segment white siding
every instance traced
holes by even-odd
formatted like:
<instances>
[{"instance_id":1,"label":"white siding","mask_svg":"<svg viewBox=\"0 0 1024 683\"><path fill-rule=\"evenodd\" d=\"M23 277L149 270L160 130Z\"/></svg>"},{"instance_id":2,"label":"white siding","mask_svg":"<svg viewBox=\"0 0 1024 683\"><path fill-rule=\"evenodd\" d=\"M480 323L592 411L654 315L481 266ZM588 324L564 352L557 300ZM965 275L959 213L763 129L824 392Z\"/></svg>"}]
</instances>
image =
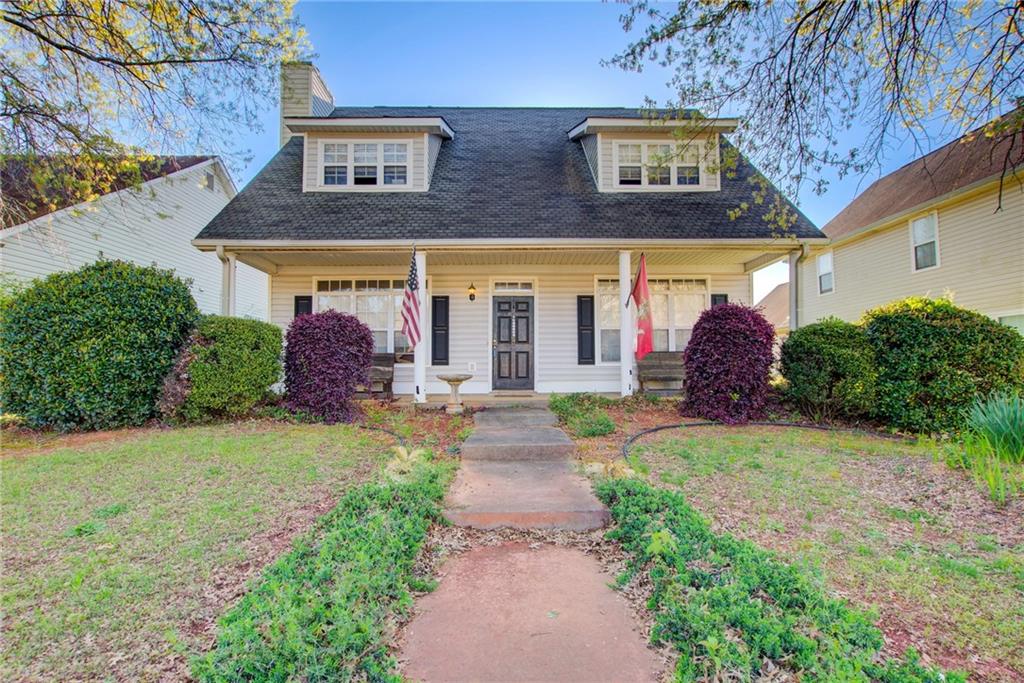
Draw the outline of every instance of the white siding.
<instances>
[{"instance_id":1,"label":"white siding","mask_svg":"<svg viewBox=\"0 0 1024 683\"><path fill-rule=\"evenodd\" d=\"M490 390L491 280L511 279L533 280L535 284L535 390L540 393L582 391L615 392L619 391L619 363L579 365L577 359L576 296L595 294L595 278L617 278L616 266L598 267L568 266L496 266L432 267L427 255L427 272L429 295L449 295L450 321L449 366L427 368L428 394L447 393L447 385L437 379L437 375L455 372L471 372L475 377L463 385L462 392L470 394L486 393ZM293 317L295 295L313 295L313 281L318 278L380 278L405 279L404 269L282 268L279 274L271 276L271 321L286 329ZM711 293L728 293L730 301L750 304L751 298L751 279L738 265L725 270L720 267L712 273L651 267L649 277L708 278ZM397 394L412 394L412 369L410 365L396 365L395 390ZM471 282L477 287L477 301L469 302L467 290ZM429 345L429 327L425 336Z\"/></svg>"},{"instance_id":2,"label":"white siding","mask_svg":"<svg viewBox=\"0 0 1024 683\"><path fill-rule=\"evenodd\" d=\"M320 170L319 165L320 140L386 140L409 141L411 144L409 166L411 189L425 191L427 187L426 168L426 145L423 134L417 133L347 133L320 132L306 134L304 152L304 191L352 191L328 189L318 186Z\"/></svg>"},{"instance_id":3,"label":"white siding","mask_svg":"<svg viewBox=\"0 0 1024 683\"><path fill-rule=\"evenodd\" d=\"M581 138L581 142L587 161L596 184L600 187L598 162L600 153L598 147L598 135L586 135Z\"/></svg>"},{"instance_id":4,"label":"white siding","mask_svg":"<svg viewBox=\"0 0 1024 683\"><path fill-rule=\"evenodd\" d=\"M867 310L894 300L916 295L937 297L949 294L958 305L992 316L1024 313L1024 193L1009 183L1003 194L1003 209L996 213L998 193L993 189L938 209L938 233L940 264L938 268L916 272L912 270L910 234L907 221L860 239L833 248L835 288L831 294L818 295L814 255L801 264L800 320L809 323L830 315L854 322Z\"/></svg>"},{"instance_id":5,"label":"white siding","mask_svg":"<svg viewBox=\"0 0 1024 683\"><path fill-rule=\"evenodd\" d=\"M0 240L0 271L22 281L42 277L58 271L75 269L103 257L174 269L178 275L192 280L192 293L204 313L219 313L221 264L216 255L199 251L189 243L229 201L230 188L225 186L226 178L218 174L214 192L204 188L206 172L212 170L212 165L188 169L148 183L139 190L127 190L103 196L82 210L60 212L32 221L24 231L13 230ZM266 274L238 263L236 310L237 315L262 319L266 317Z\"/></svg>"},{"instance_id":6,"label":"white siding","mask_svg":"<svg viewBox=\"0 0 1024 683\"><path fill-rule=\"evenodd\" d=\"M429 134L427 137L427 155L426 178L426 185L429 187L438 156L442 143L442 139L440 135Z\"/></svg>"}]
</instances>

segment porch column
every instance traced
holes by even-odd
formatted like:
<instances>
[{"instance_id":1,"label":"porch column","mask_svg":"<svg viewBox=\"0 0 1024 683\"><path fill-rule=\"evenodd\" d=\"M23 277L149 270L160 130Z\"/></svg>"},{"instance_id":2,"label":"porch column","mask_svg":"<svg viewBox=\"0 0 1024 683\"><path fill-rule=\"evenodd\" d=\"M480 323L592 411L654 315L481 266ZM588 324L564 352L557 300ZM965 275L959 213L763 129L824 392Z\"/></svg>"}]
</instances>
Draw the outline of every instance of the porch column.
<instances>
[{"instance_id":1,"label":"porch column","mask_svg":"<svg viewBox=\"0 0 1024 683\"><path fill-rule=\"evenodd\" d=\"M800 251L791 251L788 256L789 272L789 327L790 331L797 329L799 325L799 315L798 311L799 307L800 271Z\"/></svg>"},{"instance_id":2,"label":"porch column","mask_svg":"<svg viewBox=\"0 0 1024 683\"><path fill-rule=\"evenodd\" d=\"M418 290L420 303L419 310L419 318L420 340L414 348L414 399L416 403L425 403L427 399L426 390L427 344L428 330L428 310L429 302L426 295L426 254L422 251L417 250L415 258L418 283Z\"/></svg>"},{"instance_id":3,"label":"porch column","mask_svg":"<svg viewBox=\"0 0 1024 683\"><path fill-rule=\"evenodd\" d=\"M222 246L217 246L216 253L222 264L221 292L220 303L220 314L226 316L235 316L235 290L236 256L232 253L226 253Z\"/></svg>"},{"instance_id":4,"label":"porch column","mask_svg":"<svg viewBox=\"0 0 1024 683\"><path fill-rule=\"evenodd\" d=\"M633 393L632 382L633 371L634 341L633 308L628 305L631 288L631 251L619 251L619 280L620 300L622 304L620 311L620 392L621 396L628 396Z\"/></svg>"}]
</instances>

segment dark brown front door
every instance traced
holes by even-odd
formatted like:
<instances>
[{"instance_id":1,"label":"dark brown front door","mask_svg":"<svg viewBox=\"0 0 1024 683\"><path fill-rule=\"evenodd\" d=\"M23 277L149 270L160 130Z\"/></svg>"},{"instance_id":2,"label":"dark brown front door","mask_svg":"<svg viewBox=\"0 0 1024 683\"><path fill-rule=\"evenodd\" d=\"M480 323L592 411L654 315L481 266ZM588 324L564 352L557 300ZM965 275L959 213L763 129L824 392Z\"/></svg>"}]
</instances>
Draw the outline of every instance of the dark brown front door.
<instances>
[{"instance_id":1,"label":"dark brown front door","mask_svg":"<svg viewBox=\"0 0 1024 683\"><path fill-rule=\"evenodd\" d=\"M533 297L525 296L500 296L493 299L494 320L493 325L493 389L533 389L534 383L533 358L533 340L534 334Z\"/></svg>"}]
</instances>

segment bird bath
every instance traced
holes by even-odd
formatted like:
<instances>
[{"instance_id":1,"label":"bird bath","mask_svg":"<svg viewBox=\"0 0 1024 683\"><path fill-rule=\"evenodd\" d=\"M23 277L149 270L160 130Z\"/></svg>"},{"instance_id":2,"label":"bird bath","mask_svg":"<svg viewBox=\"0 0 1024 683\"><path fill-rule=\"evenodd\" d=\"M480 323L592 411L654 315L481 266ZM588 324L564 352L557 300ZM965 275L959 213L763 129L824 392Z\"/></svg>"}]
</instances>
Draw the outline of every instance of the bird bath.
<instances>
[{"instance_id":1,"label":"bird bath","mask_svg":"<svg viewBox=\"0 0 1024 683\"><path fill-rule=\"evenodd\" d=\"M469 374L453 374L451 375L439 375L438 379L447 383L450 387L450 396L446 408L446 412L450 414L463 414L464 407L459 394L459 386L463 383L473 377Z\"/></svg>"}]
</instances>

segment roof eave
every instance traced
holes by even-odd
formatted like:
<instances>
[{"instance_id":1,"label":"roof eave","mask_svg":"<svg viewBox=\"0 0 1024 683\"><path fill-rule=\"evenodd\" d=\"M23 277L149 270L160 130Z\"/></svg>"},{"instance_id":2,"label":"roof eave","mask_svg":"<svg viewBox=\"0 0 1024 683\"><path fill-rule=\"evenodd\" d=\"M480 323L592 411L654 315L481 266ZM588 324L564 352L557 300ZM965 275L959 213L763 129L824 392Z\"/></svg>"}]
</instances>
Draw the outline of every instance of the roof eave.
<instances>
[{"instance_id":1,"label":"roof eave","mask_svg":"<svg viewBox=\"0 0 1024 683\"><path fill-rule=\"evenodd\" d=\"M330 117L289 117L284 119L284 125L294 133L302 133L312 131L388 132L412 132L437 134L446 139L453 139L456 133L442 117L366 117L352 118Z\"/></svg>"},{"instance_id":2,"label":"roof eave","mask_svg":"<svg viewBox=\"0 0 1024 683\"><path fill-rule=\"evenodd\" d=\"M709 132L728 133L733 131L740 125L740 120L736 118L694 119L690 121L675 119L651 118L647 119L608 117L588 117L568 132L569 139L574 141L585 135L594 134L601 132L649 132L654 129L692 128L694 133Z\"/></svg>"}]
</instances>

